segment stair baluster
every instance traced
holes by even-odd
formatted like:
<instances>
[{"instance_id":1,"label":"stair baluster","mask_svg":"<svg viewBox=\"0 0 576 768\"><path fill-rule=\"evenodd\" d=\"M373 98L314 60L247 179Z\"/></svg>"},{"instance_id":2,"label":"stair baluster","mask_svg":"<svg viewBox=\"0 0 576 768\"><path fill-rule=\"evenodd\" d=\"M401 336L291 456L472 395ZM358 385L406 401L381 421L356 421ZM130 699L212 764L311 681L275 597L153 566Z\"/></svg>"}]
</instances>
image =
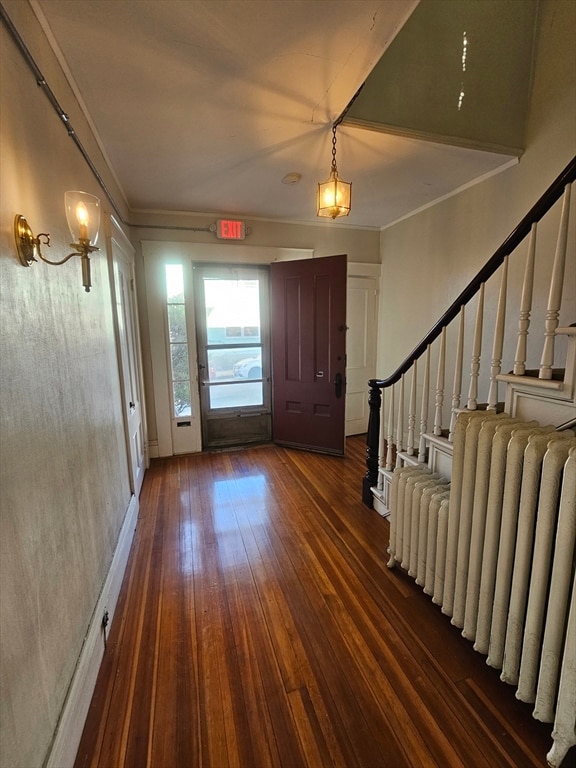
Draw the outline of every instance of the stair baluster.
<instances>
[{"instance_id":1,"label":"stair baluster","mask_svg":"<svg viewBox=\"0 0 576 768\"><path fill-rule=\"evenodd\" d=\"M477 410L478 388L478 383L480 366L482 343L484 300L484 294L485 284L482 282L479 292L476 317L472 354L469 393L467 405L468 410Z\"/></svg>"},{"instance_id":2,"label":"stair baluster","mask_svg":"<svg viewBox=\"0 0 576 768\"><path fill-rule=\"evenodd\" d=\"M418 461L422 463L426 461L426 442L424 436L428 428L428 414L429 398L430 376L430 344L428 344L426 351L424 377L423 384L421 410L420 429L420 439L419 446Z\"/></svg>"},{"instance_id":3,"label":"stair baluster","mask_svg":"<svg viewBox=\"0 0 576 768\"><path fill-rule=\"evenodd\" d=\"M449 441L452 442L455 422L457 416L457 412L460 407L461 401L463 362L464 335L465 323L465 306L462 305L460 313L460 319L458 335L457 348L455 367L453 388L451 417L449 435Z\"/></svg>"},{"instance_id":4,"label":"stair baluster","mask_svg":"<svg viewBox=\"0 0 576 768\"><path fill-rule=\"evenodd\" d=\"M414 442L416 417L416 397L417 375L417 361L415 361L412 370L412 375L408 418L407 454L410 456L415 456Z\"/></svg>"},{"instance_id":5,"label":"stair baluster","mask_svg":"<svg viewBox=\"0 0 576 768\"><path fill-rule=\"evenodd\" d=\"M435 402L435 413L433 433L438 436L442 435L443 407L444 398L445 378L446 341L446 327L443 327L441 335L437 375L436 395Z\"/></svg>"},{"instance_id":6,"label":"stair baluster","mask_svg":"<svg viewBox=\"0 0 576 768\"><path fill-rule=\"evenodd\" d=\"M568 183L564 192L560 225L554 262L545 324L544 345L541 362L539 378L548 380L552 379L554 359L555 331L559 324L559 313L561 302L565 268L569 214L570 196L570 186Z\"/></svg>"},{"instance_id":7,"label":"stair baluster","mask_svg":"<svg viewBox=\"0 0 576 768\"><path fill-rule=\"evenodd\" d=\"M496 410L498 402L498 382L497 377L501 371L501 365L504 339L506 308L508 266L508 256L506 256L503 262L502 267L500 288L498 300L496 322L495 326L491 366L488 405L488 410Z\"/></svg>"},{"instance_id":8,"label":"stair baluster","mask_svg":"<svg viewBox=\"0 0 576 768\"><path fill-rule=\"evenodd\" d=\"M396 467L400 466L400 459L399 455L403 450L404 408L404 374L402 374L400 381L399 401L397 415L396 444Z\"/></svg>"},{"instance_id":9,"label":"stair baluster","mask_svg":"<svg viewBox=\"0 0 576 768\"><path fill-rule=\"evenodd\" d=\"M526 370L527 348L527 340L530 323L530 318L532 306L535 260L537 232L537 224L535 221L531 228L529 246L524 275L518 326L518 338L513 373L520 376L524 375Z\"/></svg>"}]
</instances>

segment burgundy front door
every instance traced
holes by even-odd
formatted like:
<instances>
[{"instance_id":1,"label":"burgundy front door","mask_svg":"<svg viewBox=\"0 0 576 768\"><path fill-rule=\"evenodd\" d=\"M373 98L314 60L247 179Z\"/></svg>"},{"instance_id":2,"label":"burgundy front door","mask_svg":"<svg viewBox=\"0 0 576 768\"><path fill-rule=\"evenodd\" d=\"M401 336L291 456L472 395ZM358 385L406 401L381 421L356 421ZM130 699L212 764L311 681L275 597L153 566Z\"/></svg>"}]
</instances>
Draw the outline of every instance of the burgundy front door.
<instances>
[{"instance_id":1,"label":"burgundy front door","mask_svg":"<svg viewBox=\"0 0 576 768\"><path fill-rule=\"evenodd\" d=\"M315 259L271 263L271 302L273 440L279 444L339 455L345 455L345 376L346 354L346 285L347 257L342 255Z\"/></svg>"}]
</instances>

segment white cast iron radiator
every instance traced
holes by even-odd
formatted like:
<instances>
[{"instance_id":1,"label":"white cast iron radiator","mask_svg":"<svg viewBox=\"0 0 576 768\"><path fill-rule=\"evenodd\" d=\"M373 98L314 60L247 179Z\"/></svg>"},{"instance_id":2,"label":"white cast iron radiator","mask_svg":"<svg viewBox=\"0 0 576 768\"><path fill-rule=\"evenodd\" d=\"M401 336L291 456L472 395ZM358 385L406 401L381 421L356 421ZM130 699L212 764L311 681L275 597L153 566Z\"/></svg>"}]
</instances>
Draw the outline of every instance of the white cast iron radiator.
<instances>
[{"instance_id":1,"label":"white cast iron radiator","mask_svg":"<svg viewBox=\"0 0 576 768\"><path fill-rule=\"evenodd\" d=\"M576 540L576 437L573 431L555 432L553 427L520 421L503 414L476 411L460 413L455 426L451 484L433 473L425 466L396 468L391 489L390 567L400 564L422 588L482 654L486 654L488 664L502 670L501 679L517 687L516 698L536 705L532 714L538 720L554 723L552 735L554 744L547 757L549 765L557 768L576 739L576 588L575 584Z\"/></svg>"}]
</instances>

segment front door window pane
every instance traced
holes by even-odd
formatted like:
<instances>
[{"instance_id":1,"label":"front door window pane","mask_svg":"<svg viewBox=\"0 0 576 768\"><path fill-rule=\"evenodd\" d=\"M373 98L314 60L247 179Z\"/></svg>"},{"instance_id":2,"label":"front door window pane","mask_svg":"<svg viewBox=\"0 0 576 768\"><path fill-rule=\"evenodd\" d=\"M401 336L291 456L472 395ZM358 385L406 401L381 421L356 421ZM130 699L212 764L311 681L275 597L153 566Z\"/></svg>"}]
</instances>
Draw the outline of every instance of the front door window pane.
<instances>
[{"instance_id":1,"label":"front door window pane","mask_svg":"<svg viewBox=\"0 0 576 768\"><path fill-rule=\"evenodd\" d=\"M262 379L262 355L260 346L252 348L224 347L214 348L207 350L209 377L210 382L239 381L250 379Z\"/></svg>"},{"instance_id":2,"label":"front door window pane","mask_svg":"<svg viewBox=\"0 0 576 768\"><path fill-rule=\"evenodd\" d=\"M260 310L259 279L240 279L236 280L204 278L205 308L207 339L208 346L217 345L240 345L260 342Z\"/></svg>"},{"instance_id":3,"label":"front door window pane","mask_svg":"<svg viewBox=\"0 0 576 768\"><path fill-rule=\"evenodd\" d=\"M228 279L204 277L205 318L207 343L206 350L208 369L206 378L209 391L209 408L216 409L263 405L261 332L260 325L260 288L259 279Z\"/></svg>"},{"instance_id":4,"label":"front door window pane","mask_svg":"<svg viewBox=\"0 0 576 768\"><path fill-rule=\"evenodd\" d=\"M262 382L241 382L237 383L210 386L210 407L213 409L232 408L236 408L244 406L261 406L263 403L263 395Z\"/></svg>"}]
</instances>

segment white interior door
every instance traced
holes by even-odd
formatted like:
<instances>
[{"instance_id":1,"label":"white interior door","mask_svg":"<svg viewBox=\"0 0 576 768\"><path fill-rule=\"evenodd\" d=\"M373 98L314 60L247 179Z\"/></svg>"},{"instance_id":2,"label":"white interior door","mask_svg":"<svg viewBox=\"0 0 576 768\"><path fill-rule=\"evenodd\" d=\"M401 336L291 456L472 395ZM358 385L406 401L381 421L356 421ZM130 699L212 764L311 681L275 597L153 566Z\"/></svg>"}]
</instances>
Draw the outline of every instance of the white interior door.
<instances>
[{"instance_id":1,"label":"white interior door","mask_svg":"<svg viewBox=\"0 0 576 768\"><path fill-rule=\"evenodd\" d=\"M367 431L369 411L368 406L368 380L375 377L376 360L378 295L379 279L369 275L355 275L349 273L347 285L347 327L346 406L346 436L361 434Z\"/></svg>"},{"instance_id":2,"label":"white interior door","mask_svg":"<svg viewBox=\"0 0 576 768\"><path fill-rule=\"evenodd\" d=\"M147 462L145 448L139 337L137 321L134 273L134 255L132 247L125 237L121 229L112 221L111 249L113 266L113 293L116 304L116 325L119 356L126 436L132 491L137 497L140 492Z\"/></svg>"}]
</instances>

